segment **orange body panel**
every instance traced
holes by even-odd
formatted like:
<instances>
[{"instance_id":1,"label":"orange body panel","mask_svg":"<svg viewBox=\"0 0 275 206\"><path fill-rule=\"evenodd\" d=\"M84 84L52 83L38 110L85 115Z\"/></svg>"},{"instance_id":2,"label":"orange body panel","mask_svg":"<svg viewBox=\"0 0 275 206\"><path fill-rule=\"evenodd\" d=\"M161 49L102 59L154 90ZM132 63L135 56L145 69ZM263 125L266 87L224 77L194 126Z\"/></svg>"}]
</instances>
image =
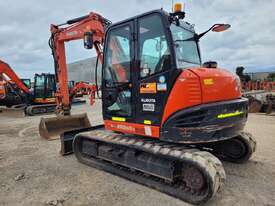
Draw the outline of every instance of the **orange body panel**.
<instances>
[{"instance_id":1,"label":"orange body panel","mask_svg":"<svg viewBox=\"0 0 275 206\"><path fill-rule=\"evenodd\" d=\"M135 134L143 136L147 136L153 138L159 138L159 135L160 129L158 126L154 126L141 124L132 123L124 122L120 122L108 120L104 120L104 125L107 130L117 131L130 134Z\"/></svg>"},{"instance_id":2,"label":"orange body panel","mask_svg":"<svg viewBox=\"0 0 275 206\"><path fill-rule=\"evenodd\" d=\"M239 98L241 97L241 93L240 88L238 85L236 77L230 72L226 70L220 69L194 68L196 69L189 69L193 72L199 76L201 84L202 94L202 103L208 103L212 102L225 101Z\"/></svg>"},{"instance_id":3,"label":"orange body panel","mask_svg":"<svg viewBox=\"0 0 275 206\"><path fill-rule=\"evenodd\" d=\"M162 124L174 113L180 110L197 105L202 104L221 101L225 101L240 98L241 96L241 92L237 82L237 79L228 71L220 69L198 68L192 68L181 71L182 72L177 79L171 91L166 104L164 111L162 120Z\"/></svg>"},{"instance_id":4,"label":"orange body panel","mask_svg":"<svg viewBox=\"0 0 275 206\"><path fill-rule=\"evenodd\" d=\"M201 104L202 100L202 96L201 91L199 77L192 72L188 70L184 70L179 76L176 81L173 87L167 100L167 102L164 111L162 121L162 125L165 121L170 115L179 110L196 105L197 105Z\"/></svg>"}]
</instances>

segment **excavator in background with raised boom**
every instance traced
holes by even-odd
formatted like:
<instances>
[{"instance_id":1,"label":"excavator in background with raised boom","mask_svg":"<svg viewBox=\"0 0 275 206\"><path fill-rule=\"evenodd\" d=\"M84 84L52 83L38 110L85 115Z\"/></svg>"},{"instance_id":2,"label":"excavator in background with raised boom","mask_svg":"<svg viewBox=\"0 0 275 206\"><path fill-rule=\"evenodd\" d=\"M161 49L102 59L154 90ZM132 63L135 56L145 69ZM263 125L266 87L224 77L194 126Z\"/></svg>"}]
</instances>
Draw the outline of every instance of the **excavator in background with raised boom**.
<instances>
[{"instance_id":1,"label":"excavator in background with raised boom","mask_svg":"<svg viewBox=\"0 0 275 206\"><path fill-rule=\"evenodd\" d=\"M62 115L48 121L41 119L39 131L42 136L49 134L47 130L59 130L66 127L61 136L61 154L67 154L74 153L79 161L90 166L106 171L158 190L192 204L200 204L204 203L214 196L224 183L226 178L224 169L220 160L225 160L237 163L242 163L247 161L255 150L257 144L250 134L243 131L248 115L248 101L241 96L240 80L236 76L226 70L216 68L216 64L210 63L202 64L199 48L199 41L208 31L221 32L229 28L229 24L216 24L206 31L200 34L195 33L194 26L184 21L185 13L181 9L181 4L175 4L174 12L169 13L161 9L148 12L114 24L97 13L91 13L85 16L70 20L63 24L51 26L52 35L49 42L53 52L59 85L57 93L58 107ZM70 115L69 93L67 86L67 72L64 42L77 39L84 39L84 47L88 49L95 48L99 59L102 63L102 108L104 125L88 127L84 124L90 124L87 115ZM69 124L70 120L75 123L79 120L78 124Z\"/></svg>"},{"instance_id":2,"label":"excavator in background with raised boom","mask_svg":"<svg viewBox=\"0 0 275 206\"><path fill-rule=\"evenodd\" d=\"M30 79L20 79L18 76L8 64L0 60L0 106L5 106L9 108L8 113L12 113L12 117L17 112L17 116L21 116L26 115L31 116L44 114L55 113L56 109L56 100L55 96L56 88L56 79L55 74L46 73L36 74L35 73L33 87ZM68 84L70 97L69 98L71 103L76 104L83 103L87 102L85 100L77 99L75 98L78 91L81 90L85 90L90 91L89 97L90 101L90 105L93 105L95 97L95 86L86 82L75 84L70 87L72 81L69 81Z\"/></svg>"},{"instance_id":3,"label":"excavator in background with raised boom","mask_svg":"<svg viewBox=\"0 0 275 206\"><path fill-rule=\"evenodd\" d=\"M30 116L38 114L51 113L55 112L55 98L54 93L56 89L55 78L54 74L45 73L39 74L35 74L34 79L34 84L32 89L31 84L31 79L20 79L10 66L5 62L0 60L0 77L1 75L0 84L0 93L3 93L0 96L0 105L8 107L12 107L13 111L17 113L30 115Z\"/></svg>"}]
</instances>

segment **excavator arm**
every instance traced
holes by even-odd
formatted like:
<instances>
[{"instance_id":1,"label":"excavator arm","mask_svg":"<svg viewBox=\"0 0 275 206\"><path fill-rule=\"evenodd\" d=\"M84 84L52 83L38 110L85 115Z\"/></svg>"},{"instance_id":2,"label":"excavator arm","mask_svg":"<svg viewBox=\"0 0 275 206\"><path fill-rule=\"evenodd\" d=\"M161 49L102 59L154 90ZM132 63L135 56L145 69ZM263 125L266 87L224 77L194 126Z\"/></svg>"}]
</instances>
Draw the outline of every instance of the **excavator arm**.
<instances>
[{"instance_id":1,"label":"excavator arm","mask_svg":"<svg viewBox=\"0 0 275 206\"><path fill-rule=\"evenodd\" d=\"M65 42L74 40L83 39L87 37L92 39L92 45L84 45L86 48L94 46L96 50L99 59L102 63L103 58L102 55L102 45L104 41L105 30L111 23L110 21L104 18L100 15L92 12L88 15L70 20L63 24L57 25L51 25L51 37L49 41L49 45L52 50L53 58L54 56L55 69L57 84L58 85L56 94L57 106L57 113L65 115L70 115L70 102L68 84L68 79L66 59L65 48Z\"/></svg>"},{"instance_id":2,"label":"excavator arm","mask_svg":"<svg viewBox=\"0 0 275 206\"><path fill-rule=\"evenodd\" d=\"M106 28L110 26L111 22L100 15L92 12L88 15L70 20L62 24L56 25L51 25L51 36L49 40L49 45L51 49L54 60L55 70L57 85L57 90L55 94L57 106L56 109L57 116L50 118L41 118L39 130L41 136L47 139L59 138L59 134L76 129L81 129L90 127L91 125L86 114L70 115L71 108L70 93L68 86L68 74L66 61L65 42L82 39L84 40L84 47L88 49L95 48L99 61L103 62L102 48L105 38ZM115 54L121 52L123 52L117 39L111 39L111 47ZM117 63L116 69L119 70L120 78L124 79L126 78L125 71L121 65ZM111 56L115 62L119 62L116 55ZM94 101L90 99L90 104Z\"/></svg>"},{"instance_id":3,"label":"excavator arm","mask_svg":"<svg viewBox=\"0 0 275 206\"><path fill-rule=\"evenodd\" d=\"M91 125L86 114L70 115L71 106L70 93L68 86L68 76L65 49L65 42L82 39L84 40L84 46L88 49L95 48L99 59L102 63L103 59L102 52L102 46L104 41L106 28L112 23L100 15L92 12L88 15L70 20L63 24L55 25L51 25L51 36L49 40L49 45L51 49L54 60L56 80L57 82L56 101L57 105L56 110L57 116L50 118L41 118L39 126L39 132L41 136L49 140L52 139L59 138L59 135L67 131L78 129L89 128Z\"/></svg>"},{"instance_id":4,"label":"excavator arm","mask_svg":"<svg viewBox=\"0 0 275 206\"><path fill-rule=\"evenodd\" d=\"M3 61L0 60L0 76L2 76L6 75L10 80L11 81L15 83L24 93L29 94L30 92L28 88L21 80L9 65ZM3 79L4 81L4 78Z\"/></svg>"}]
</instances>

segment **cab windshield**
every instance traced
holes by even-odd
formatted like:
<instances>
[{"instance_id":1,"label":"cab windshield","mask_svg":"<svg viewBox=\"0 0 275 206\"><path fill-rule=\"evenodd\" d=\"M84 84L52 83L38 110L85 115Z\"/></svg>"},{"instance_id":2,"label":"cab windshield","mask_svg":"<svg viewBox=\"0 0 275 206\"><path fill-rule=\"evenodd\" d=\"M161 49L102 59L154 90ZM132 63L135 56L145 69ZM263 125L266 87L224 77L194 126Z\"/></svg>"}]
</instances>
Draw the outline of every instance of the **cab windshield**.
<instances>
[{"instance_id":1,"label":"cab windshield","mask_svg":"<svg viewBox=\"0 0 275 206\"><path fill-rule=\"evenodd\" d=\"M177 67L180 68L184 68L192 66L196 66L201 64L201 60L199 52L198 44L194 37L195 36L195 32L184 27L185 22L181 22L179 26L175 25L177 24L172 23L170 27L173 39L176 56Z\"/></svg>"}]
</instances>

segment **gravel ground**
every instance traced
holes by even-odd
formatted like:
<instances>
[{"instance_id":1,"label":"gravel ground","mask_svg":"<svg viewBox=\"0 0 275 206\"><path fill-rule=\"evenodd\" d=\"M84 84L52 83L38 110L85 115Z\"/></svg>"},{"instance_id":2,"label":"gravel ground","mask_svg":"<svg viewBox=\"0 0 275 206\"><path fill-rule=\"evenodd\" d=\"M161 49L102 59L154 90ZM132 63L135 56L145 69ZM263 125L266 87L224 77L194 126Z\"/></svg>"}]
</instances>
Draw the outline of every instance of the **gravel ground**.
<instances>
[{"instance_id":1,"label":"gravel ground","mask_svg":"<svg viewBox=\"0 0 275 206\"><path fill-rule=\"evenodd\" d=\"M39 136L38 129L40 116L23 118L13 117L7 117L4 113L0 113L0 205L24 206L37 205L56 205L60 206L79 205L110 205L115 206L132 205L136 206L141 205L154 206L152 205L178 206L183 206L187 204L179 200L154 190L87 166L78 162L73 155L63 157L59 155L60 143L58 140L52 141L47 141ZM217 194L207 205L242 205L246 206L259 205L275 205L275 116L258 114L251 114L246 127L246 131L251 132L257 141L257 150L252 159L247 164L239 165L224 162L224 166L227 176L226 183L222 191ZM89 108L89 105L78 105L73 107L73 112L77 113L88 112L92 124L97 124L101 123L101 107L98 101L93 108Z\"/></svg>"}]
</instances>

